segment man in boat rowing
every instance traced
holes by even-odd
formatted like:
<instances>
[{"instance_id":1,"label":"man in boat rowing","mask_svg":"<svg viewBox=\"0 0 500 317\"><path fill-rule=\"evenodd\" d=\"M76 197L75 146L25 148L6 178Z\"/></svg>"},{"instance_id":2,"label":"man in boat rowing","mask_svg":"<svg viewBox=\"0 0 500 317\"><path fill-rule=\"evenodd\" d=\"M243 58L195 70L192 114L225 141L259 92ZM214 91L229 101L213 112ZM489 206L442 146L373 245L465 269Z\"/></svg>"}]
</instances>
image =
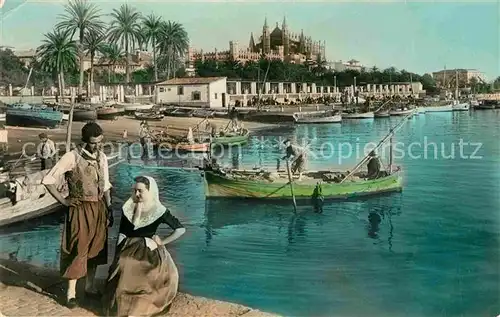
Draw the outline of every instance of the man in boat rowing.
<instances>
[{"instance_id":1,"label":"man in boat rowing","mask_svg":"<svg viewBox=\"0 0 500 317\"><path fill-rule=\"evenodd\" d=\"M233 107L230 112L229 115L231 121L230 122L230 128L228 128L234 132L236 132L239 130L238 113L237 109L234 107Z\"/></svg>"},{"instance_id":2,"label":"man in boat rowing","mask_svg":"<svg viewBox=\"0 0 500 317\"><path fill-rule=\"evenodd\" d=\"M292 142L288 139L284 141L286 148L286 155L281 159L289 159L293 157L291 168L291 173L294 174L298 172L299 176L298 180L300 181L302 179L302 175L305 169L307 159L306 154L304 150L298 146L291 143Z\"/></svg>"},{"instance_id":3,"label":"man in boat rowing","mask_svg":"<svg viewBox=\"0 0 500 317\"><path fill-rule=\"evenodd\" d=\"M112 225L111 201L108 163L106 155L100 150L104 132L96 122L89 122L82 129L82 138L83 144L62 156L62 157L44 178L42 182L55 199L67 208L61 245L60 271L63 277L68 279L67 300L67 306L72 309L77 305L76 298L76 286L77 280L86 277L85 291L87 296L97 296L94 281L97 266L107 264L107 227ZM67 180L69 194L66 199L58 190L56 185L63 177Z\"/></svg>"},{"instance_id":4,"label":"man in boat rowing","mask_svg":"<svg viewBox=\"0 0 500 317\"><path fill-rule=\"evenodd\" d=\"M40 143L38 146L37 153L40 158L41 162L41 170L50 169L52 168L53 164L54 156L56 153L55 145L53 141L49 139L46 133L40 133L39 135Z\"/></svg>"},{"instance_id":5,"label":"man in boat rowing","mask_svg":"<svg viewBox=\"0 0 500 317\"><path fill-rule=\"evenodd\" d=\"M375 179L381 176L381 170L380 172L381 165L380 160L374 150L369 153L370 158L367 165L368 172L367 177L369 179Z\"/></svg>"}]
</instances>

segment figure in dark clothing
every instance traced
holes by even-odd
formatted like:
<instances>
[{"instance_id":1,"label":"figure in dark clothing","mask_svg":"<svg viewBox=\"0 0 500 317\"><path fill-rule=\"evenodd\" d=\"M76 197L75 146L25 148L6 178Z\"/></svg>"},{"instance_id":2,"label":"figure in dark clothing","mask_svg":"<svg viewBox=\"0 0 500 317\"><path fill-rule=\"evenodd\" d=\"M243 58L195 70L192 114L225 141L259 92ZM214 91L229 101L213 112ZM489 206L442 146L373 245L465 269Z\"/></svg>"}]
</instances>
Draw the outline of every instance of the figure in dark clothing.
<instances>
[{"instance_id":1,"label":"figure in dark clothing","mask_svg":"<svg viewBox=\"0 0 500 317\"><path fill-rule=\"evenodd\" d=\"M368 162L367 166L368 172L367 178L370 179L375 179L379 177L380 177L380 171L381 165L380 160L374 151L371 151L369 155L371 157Z\"/></svg>"}]
</instances>

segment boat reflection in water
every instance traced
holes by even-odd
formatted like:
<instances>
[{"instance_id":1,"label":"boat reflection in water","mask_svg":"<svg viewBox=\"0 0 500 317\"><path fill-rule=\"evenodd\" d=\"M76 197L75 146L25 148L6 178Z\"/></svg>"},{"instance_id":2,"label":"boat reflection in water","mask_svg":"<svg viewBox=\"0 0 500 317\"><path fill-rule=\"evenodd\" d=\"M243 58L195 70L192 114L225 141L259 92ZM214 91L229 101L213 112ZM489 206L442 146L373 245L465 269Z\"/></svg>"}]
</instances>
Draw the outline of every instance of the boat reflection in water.
<instances>
[{"instance_id":1,"label":"boat reflection in water","mask_svg":"<svg viewBox=\"0 0 500 317\"><path fill-rule=\"evenodd\" d=\"M324 205L324 212L320 214L314 212L313 206L299 206L297 213L293 213L293 208L290 203L262 202L258 204L251 204L247 201L241 200L209 199L205 203L205 220L204 225L207 247L218 234L238 235L238 232L248 231L243 227L254 231L256 235L262 235L262 240L270 243L280 235L280 240L286 236L287 250L295 244L309 244L326 239L331 240L333 236L339 236L336 240L339 245L347 244L341 239L350 239L346 236L363 237L354 232L361 228L366 232L364 236L371 240L375 240L375 244L383 244L387 241L388 248L392 252L392 241L394 233L394 225L391 217L401 215L401 195L389 195L379 197L353 201L333 202ZM311 239L307 242L309 234Z\"/></svg>"}]
</instances>

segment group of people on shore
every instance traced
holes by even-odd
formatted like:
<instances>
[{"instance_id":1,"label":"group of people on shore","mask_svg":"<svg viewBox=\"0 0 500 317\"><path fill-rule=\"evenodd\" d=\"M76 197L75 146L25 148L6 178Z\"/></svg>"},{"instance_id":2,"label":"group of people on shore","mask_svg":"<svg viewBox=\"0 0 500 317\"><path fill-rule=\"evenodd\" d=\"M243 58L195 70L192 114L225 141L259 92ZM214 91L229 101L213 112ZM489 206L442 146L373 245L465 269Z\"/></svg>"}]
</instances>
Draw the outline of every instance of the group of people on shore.
<instances>
[{"instance_id":1,"label":"group of people on shore","mask_svg":"<svg viewBox=\"0 0 500 317\"><path fill-rule=\"evenodd\" d=\"M183 225L160 201L158 185L152 177L140 175L135 177L131 195L121 208L121 218L115 256L110 266L105 288L100 292L96 289L95 278L97 266L108 264L108 230L114 224L111 189L107 156L100 150L104 132L96 122L89 122L82 129L82 144L64 155L50 169L42 181L51 195L66 208L66 213L61 243L60 273L67 281L66 305L70 308L77 307L81 299L76 297L76 285L78 280L85 278L85 299L98 299L102 301L104 314L116 316L151 316L166 311L177 294L179 277L176 266L165 246L177 239L185 233ZM155 234L160 224L166 224L174 231L171 235L163 239ZM63 178L68 183L69 195L65 198L57 189L57 185ZM39 135L43 142L49 138ZM40 153L45 153L45 148Z\"/></svg>"}]
</instances>

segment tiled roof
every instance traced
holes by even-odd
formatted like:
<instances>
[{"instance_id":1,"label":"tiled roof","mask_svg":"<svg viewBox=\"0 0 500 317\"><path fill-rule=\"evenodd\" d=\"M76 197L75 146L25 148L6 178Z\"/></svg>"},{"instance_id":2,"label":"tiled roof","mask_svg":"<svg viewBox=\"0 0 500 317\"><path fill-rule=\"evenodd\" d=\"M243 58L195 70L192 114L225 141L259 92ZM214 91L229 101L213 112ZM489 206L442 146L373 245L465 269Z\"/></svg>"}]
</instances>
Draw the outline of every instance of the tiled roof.
<instances>
[{"instance_id":1,"label":"tiled roof","mask_svg":"<svg viewBox=\"0 0 500 317\"><path fill-rule=\"evenodd\" d=\"M186 77L184 78L175 78L165 81L157 83L157 85L192 85L203 84L207 84L220 80L227 78L225 77Z\"/></svg>"}]
</instances>

